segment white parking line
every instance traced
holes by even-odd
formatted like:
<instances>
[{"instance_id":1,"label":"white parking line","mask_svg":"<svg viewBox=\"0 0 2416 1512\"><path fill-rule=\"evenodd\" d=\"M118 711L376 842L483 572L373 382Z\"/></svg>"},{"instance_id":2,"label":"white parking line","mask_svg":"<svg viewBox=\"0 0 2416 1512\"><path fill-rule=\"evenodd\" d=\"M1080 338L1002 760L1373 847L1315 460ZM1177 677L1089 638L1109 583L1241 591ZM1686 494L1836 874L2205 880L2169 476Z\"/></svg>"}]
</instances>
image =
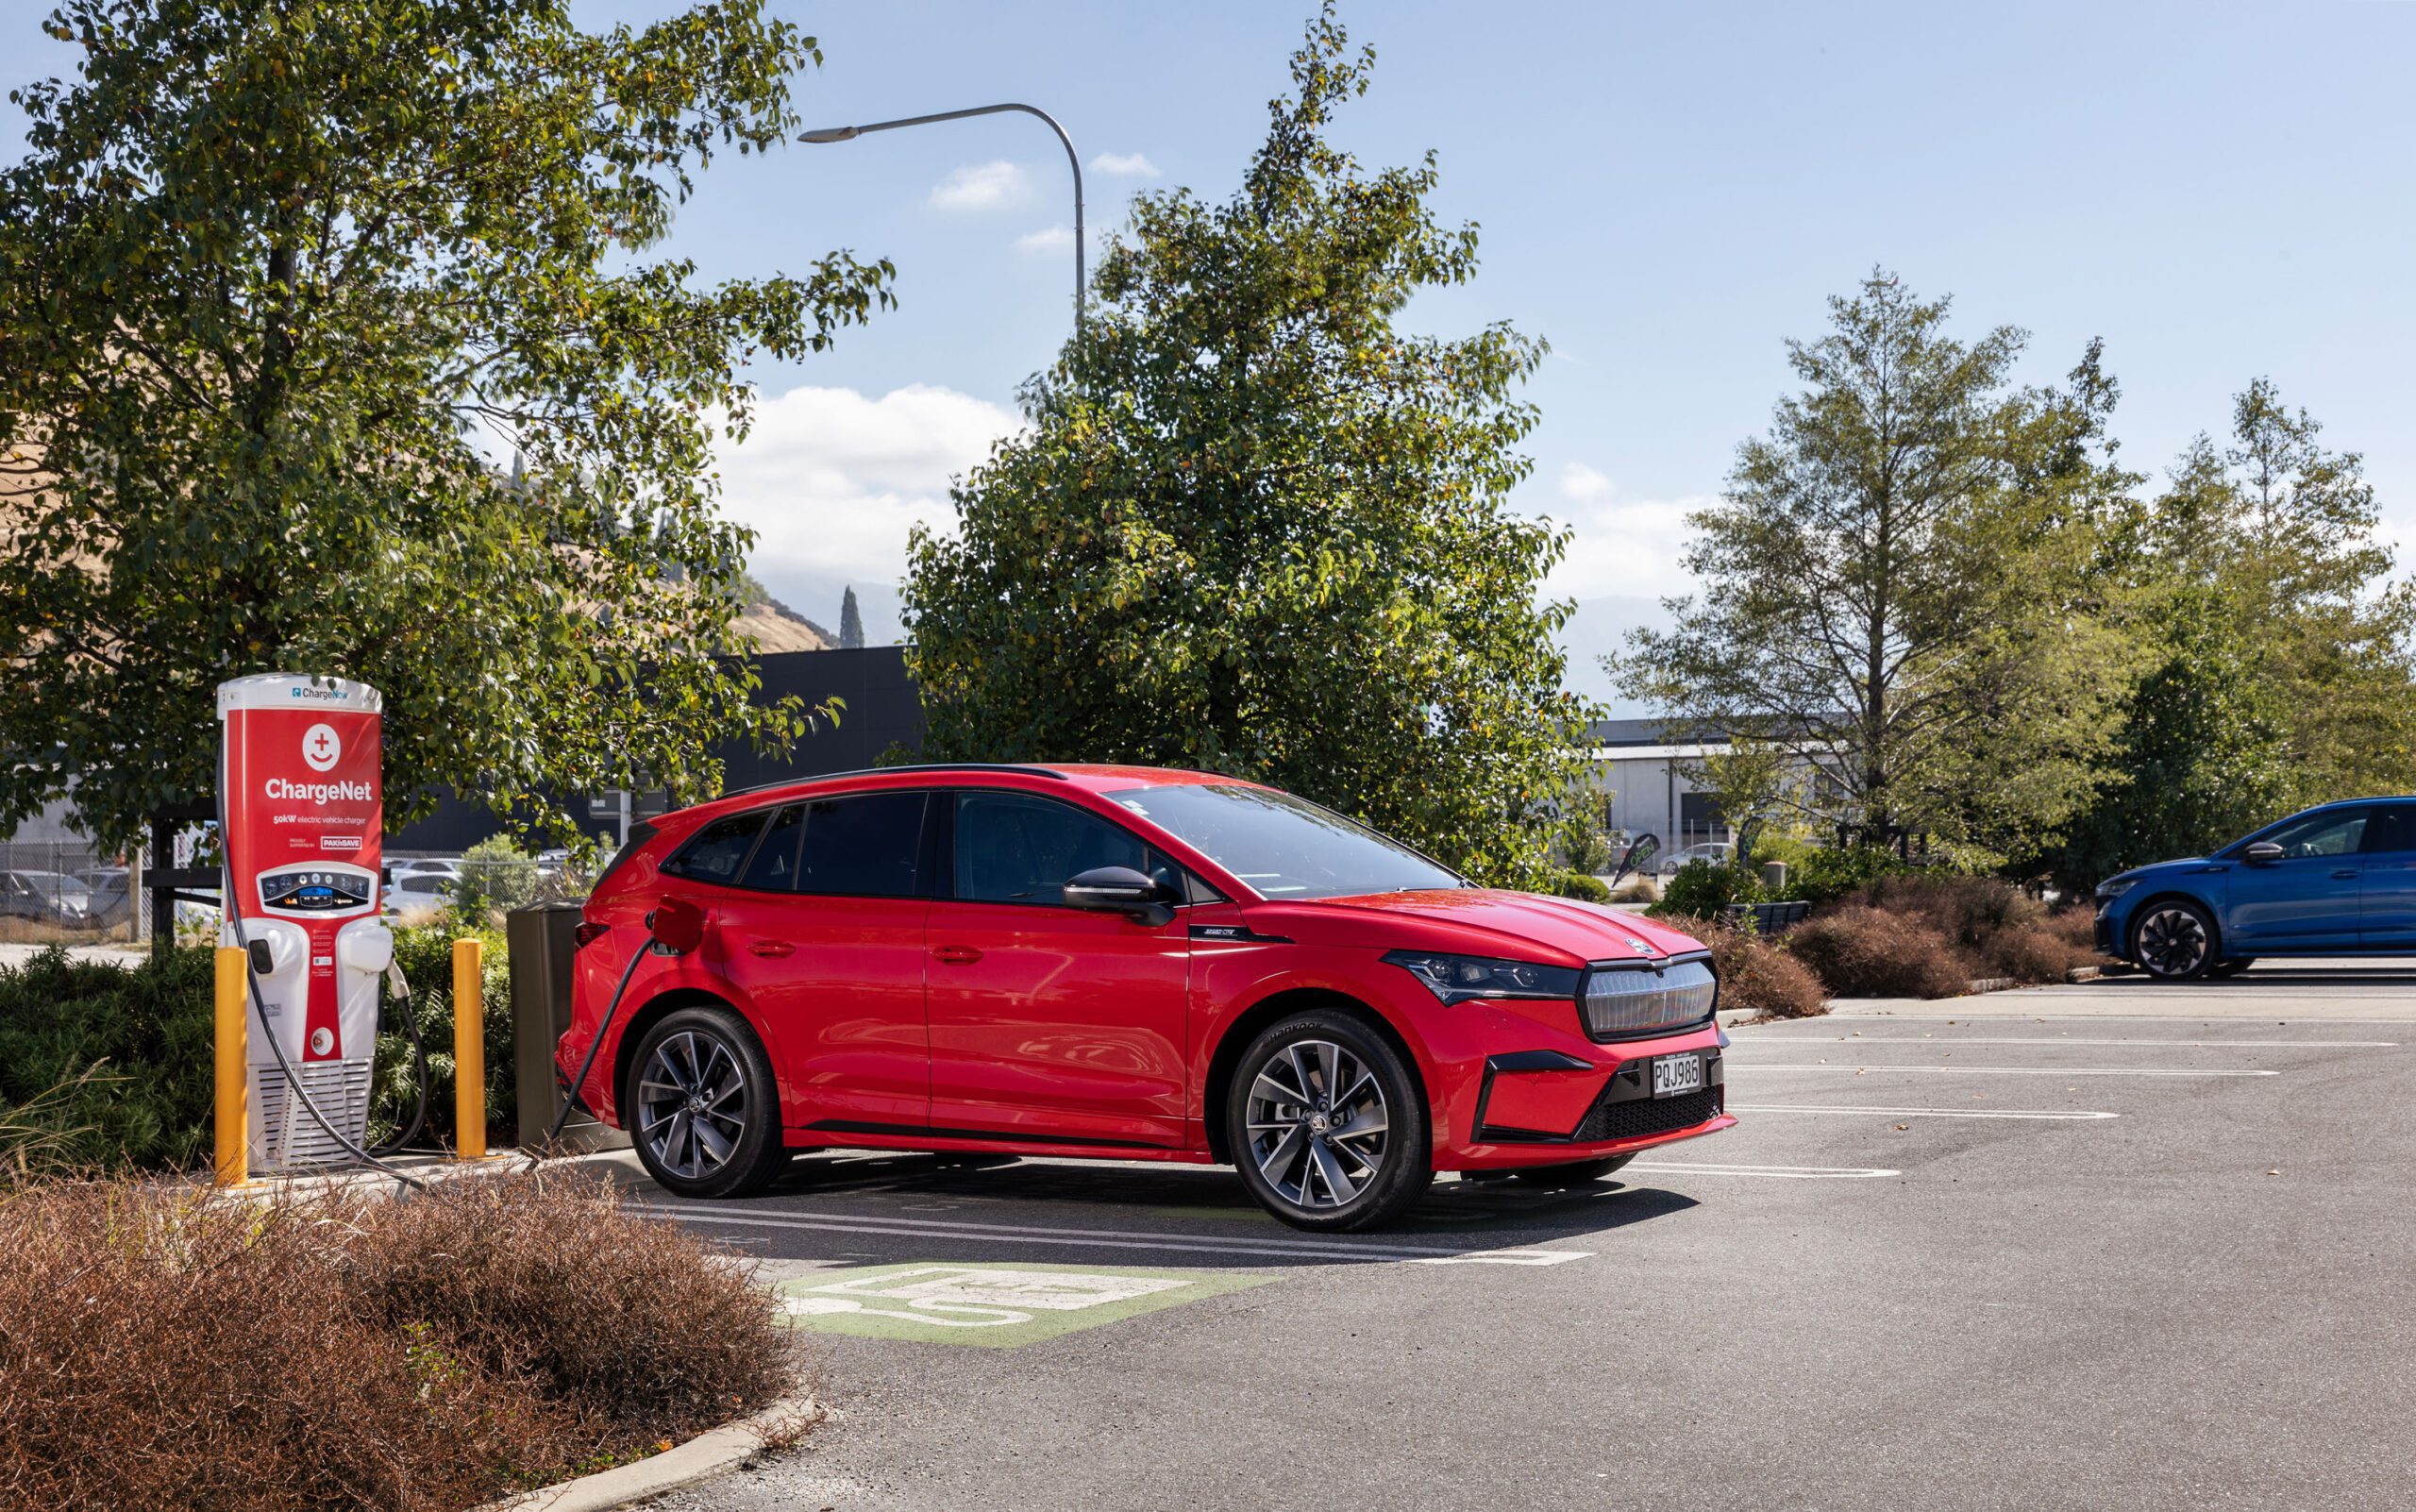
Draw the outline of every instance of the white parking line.
<instances>
[{"instance_id":1,"label":"white parking line","mask_svg":"<svg viewBox=\"0 0 2416 1512\"><path fill-rule=\"evenodd\" d=\"M1903 1174L1900 1170L1888 1168L1760 1166L1735 1165L1717 1163L1636 1162L1623 1168L1629 1171L1644 1171L1661 1174L1753 1177L1816 1180L1885 1178Z\"/></svg>"},{"instance_id":2,"label":"white parking line","mask_svg":"<svg viewBox=\"0 0 2416 1512\"><path fill-rule=\"evenodd\" d=\"M2279 1076L2281 1072L2270 1069L2224 1068L2072 1067L1919 1065L1915 1066L1878 1065L1846 1060L1833 1062L1804 1063L1731 1062L1724 1072L1732 1077L1740 1071L1800 1070L1812 1071L1847 1071L1889 1074L1935 1073L1956 1074L2034 1075L2060 1077L2093 1076L2131 1076L2174 1078L2257 1078Z\"/></svg>"},{"instance_id":3,"label":"white parking line","mask_svg":"<svg viewBox=\"0 0 2416 1512\"><path fill-rule=\"evenodd\" d=\"M2210 1049L2398 1048L2400 1042L2377 1041L2318 1041L2219 1039L2194 1040L2131 1038L2015 1037L1875 1035L1858 1034L1823 1039L1808 1035L1732 1035L1732 1044L1837 1044L1846 1045L1902 1044L1917 1045L2133 1046Z\"/></svg>"},{"instance_id":4,"label":"white parking line","mask_svg":"<svg viewBox=\"0 0 2416 1512\"><path fill-rule=\"evenodd\" d=\"M1761 1105L1730 1103L1725 1106L1730 1113L1863 1115L1887 1117L2056 1120L2105 1120L2122 1117L2116 1112L2073 1110L1988 1110L1817 1105Z\"/></svg>"},{"instance_id":5,"label":"white parking line","mask_svg":"<svg viewBox=\"0 0 2416 1512\"><path fill-rule=\"evenodd\" d=\"M1430 1264L1493 1264L1545 1268L1591 1257L1594 1252L1517 1246L1492 1251L1407 1245L1273 1240L1226 1240L1204 1236L1178 1236L1159 1233L989 1224L826 1214L794 1218L745 1216L650 1202L643 1211L686 1222L1023 1244L1079 1246L1284 1257L1299 1259L1381 1259Z\"/></svg>"}]
</instances>

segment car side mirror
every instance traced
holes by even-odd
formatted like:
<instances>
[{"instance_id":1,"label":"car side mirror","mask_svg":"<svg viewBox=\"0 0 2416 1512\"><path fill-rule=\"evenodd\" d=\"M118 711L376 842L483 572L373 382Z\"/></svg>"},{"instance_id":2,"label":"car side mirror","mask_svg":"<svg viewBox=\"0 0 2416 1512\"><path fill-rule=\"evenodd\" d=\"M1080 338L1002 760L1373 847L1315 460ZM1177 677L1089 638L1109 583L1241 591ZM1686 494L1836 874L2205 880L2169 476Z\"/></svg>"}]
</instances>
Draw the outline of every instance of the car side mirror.
<instances>
[{"instance_id":1,"label":"car side mirror","mask_svg":"<svg viewBox=\"0 0 2416 1512\"><path fill-rule=\"evenodd\" d=\"M2250 865L2266 865L2284 859L2286 853L2282 846L2269 841L2258 841L2248 846L2243 852L2243 859Z\"/></svg>"},{"instance_id":2,"label":"car side mirror","mask_svg":"<svg viewBox=\"0 0 2416 1512\"><path fill-rule=\"evenodd\" d=\"M1065 882L1061 892L1067 907L1123 914L1155 927L1162 927L1175 916L1163 889L1150 877L1131 867L1103 866L1087 870Z\"/></svg>"}]
</instances>

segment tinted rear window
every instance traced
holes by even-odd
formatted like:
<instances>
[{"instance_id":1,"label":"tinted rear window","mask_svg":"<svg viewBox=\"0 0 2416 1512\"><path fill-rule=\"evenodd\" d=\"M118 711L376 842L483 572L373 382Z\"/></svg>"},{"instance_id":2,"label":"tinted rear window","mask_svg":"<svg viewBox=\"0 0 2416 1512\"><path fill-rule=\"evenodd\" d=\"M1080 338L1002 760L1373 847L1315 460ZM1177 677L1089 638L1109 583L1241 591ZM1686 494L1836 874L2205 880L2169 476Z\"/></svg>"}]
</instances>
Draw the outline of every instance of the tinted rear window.
<instances>
[{"instance_id":1,"label":"tinted rear window","mask_svg":"<svg viewBox=\"0 0 2416 1512\"><path fill-rule=\"evenodd\" d=\"M917 893L917 868L927 795L920 791L867 794L820 799L803 805L804 833L797 867L797 890L812 894L871 897L912 897Z\"/></svg>"},{"instance_id":2,"label":"tinted rear window","mask_svg":"<svg viewBox=\"0 0 2416 1512\"><path fill-rule=\"evenodd\" d=\"M759 810L725 816L709 823L661 868L667 874L702 882L730 884L736 880L770 811Z\"/></svg>"}]
</instances>

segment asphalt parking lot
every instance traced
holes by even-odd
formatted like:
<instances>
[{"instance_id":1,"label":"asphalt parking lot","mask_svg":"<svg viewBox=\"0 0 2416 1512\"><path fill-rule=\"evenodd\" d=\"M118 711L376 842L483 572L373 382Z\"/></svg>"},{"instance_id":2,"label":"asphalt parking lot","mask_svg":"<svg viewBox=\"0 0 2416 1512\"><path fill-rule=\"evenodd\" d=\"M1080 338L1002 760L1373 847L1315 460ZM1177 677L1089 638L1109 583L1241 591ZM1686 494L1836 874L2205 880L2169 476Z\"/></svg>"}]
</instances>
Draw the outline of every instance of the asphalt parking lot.
<instances>
[{"instance_id":1,"label":"asphalt parking lot","mask_svg":"<svg viewBox=\"0 0 2416 1512\"><path fill-rule=\"evenodd\" d=\"M906 1155L818 1156L763 1198L680 1213L763 1265L812 1351L816 1393L834 1414L794 1454L661 1504L682 1508L898 1509L1559 1507L1998 1508L2416 1506L2413 1255L2416 1252L2416 972L2322 962L2182 989L2127 981L1936 1003L1871 1005L1823 1019L1734 1031L1729 1092L1740 1127L1645 1159L1590 1191L1559 1196L1446 1180L1401 1229L1326 1240L1262 1218L1227 1170L1027 1161L976 1167Z\"/></svg>"}]
</instances>

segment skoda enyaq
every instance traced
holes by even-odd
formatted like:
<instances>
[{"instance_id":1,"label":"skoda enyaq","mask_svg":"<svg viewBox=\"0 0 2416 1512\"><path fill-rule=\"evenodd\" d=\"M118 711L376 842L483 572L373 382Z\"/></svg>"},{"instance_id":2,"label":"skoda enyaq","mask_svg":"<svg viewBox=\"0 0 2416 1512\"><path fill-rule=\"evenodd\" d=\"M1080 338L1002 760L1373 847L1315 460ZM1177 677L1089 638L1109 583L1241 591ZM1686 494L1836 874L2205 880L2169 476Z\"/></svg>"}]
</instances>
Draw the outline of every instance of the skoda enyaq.
<instances>
[{"instance_id":1,"label":"skoda enyaq","mask_svg":"<svg viewBox=\"0 0 2416 1512\"><path fill-rule=\"evenodd\" d=\"M2125 871L2099 884L2095 944L2100 951L2132 962L2160 981L2236 974L2262 956L2416 954L2416 798L2374 798L2324 804L2261 829L2206 856L2164 862Z\"/></svg>"},{"instance_id":2,"label":"skoda enyaq","mask_svg":"<svg viewBox=\"0 0 2416 1512\"><path fill-rule=\"evenodd\" d=\"M1596 1180L1650 1147L1728 1128L1712 961L1698 942L1653 921L1587 903L1476 887L1422 855L1295 796L1227 777L1134 766L892 767L734 795L641 825L590 897L579 933L574 1019L555 1056L564 1084L576 1076L633 951L644 951L577 1100L629 1133L653 1179L683 1197L730 1197L763 1185L797 1150L840 1147L1229 1163L1273 1215L1301 1229L1359 1229L1399 1215L1441 1169L1502 1174L1556 1184ZM649 945L648 916L674 899L703 911L702 943L678 955Z\"/></svg>"}]
</instances>

